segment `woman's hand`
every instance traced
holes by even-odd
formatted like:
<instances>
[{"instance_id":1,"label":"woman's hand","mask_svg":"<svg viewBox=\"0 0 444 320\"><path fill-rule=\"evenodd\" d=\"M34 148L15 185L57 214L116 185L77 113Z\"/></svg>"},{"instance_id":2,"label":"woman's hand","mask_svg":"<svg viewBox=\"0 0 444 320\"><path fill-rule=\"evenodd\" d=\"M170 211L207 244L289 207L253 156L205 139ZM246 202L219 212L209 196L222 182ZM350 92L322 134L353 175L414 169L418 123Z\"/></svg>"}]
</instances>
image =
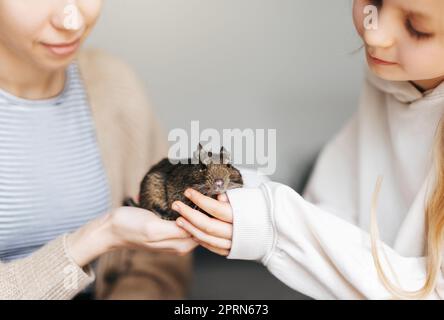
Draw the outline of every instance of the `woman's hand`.
<instances>
[{"instance_id":1,"label":"woman's hand","mask_svg":"<svg viewBox=\"0 0 444 320\"><path fill-rule=\"evenodd\" d=\"M132 207L121 207L114 210L110 213L91 222L68 236L67 244L71 255L78 265L83 267L102 254L115 249L120 249L127 248L169 253L174 253L180 255L185 255L194 249L198 244L194 241L189 233L178 227L174 221L167 221L162 219L153 213L143 209Z\"/></svg>"},{"instance_id":2,"label":"woman's hand","mask_svg":"<svg viewBox=\"0 0 444 320\"><path fill-rule=\"evenodd\" d=\"M175 220L178 225L192 235L193 239L202 246L213 252L222 256L228 256L231 248L233 231L233 217L232 208L229 202L226 194L219 195L217 200L206 196L193 189L187 189L184 195L200 208L215 218L210 217L199 211L194 209L179 201L173 203L173 209L183 216Z\"/></svg>"}]
</instances>

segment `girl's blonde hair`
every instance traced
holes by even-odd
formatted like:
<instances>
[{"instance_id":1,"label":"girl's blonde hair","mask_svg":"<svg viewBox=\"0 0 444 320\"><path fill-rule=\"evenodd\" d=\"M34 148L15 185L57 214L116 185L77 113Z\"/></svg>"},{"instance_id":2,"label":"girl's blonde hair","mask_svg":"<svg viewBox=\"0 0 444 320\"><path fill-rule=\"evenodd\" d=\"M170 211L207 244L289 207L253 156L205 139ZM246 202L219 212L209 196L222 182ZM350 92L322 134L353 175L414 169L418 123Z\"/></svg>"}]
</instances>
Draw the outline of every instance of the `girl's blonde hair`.
<instances>
[{"instance_id":1,"label":"girl's blonde hair","mask_svg":"<svg viewBox=\"0 0 444 320\"><path fill-rule=\"evenodd\" d=\"M382 177L378 178L375 191L372 198L371 219L371 238L373 259L380 279L389 292L396 298L401 299L420 299L425 298L432 293L436 286L441 267L444 237L444 136L444 121L441 120L437 131L434 152L434 161L436 176L436 180L434 189L428 201L425 209L426 229L426 242L427 268L426 280L423 287L416 291L406 291L401 288L399 284L394 284L387 276L383 269L379 255L378 243L379 241L379 233L377 225L376 210L379 194L382 182ZM396 275L395 271L391 268L389 261L386 259L391 269L392 274Z\"/></svg>"}]
</instances>

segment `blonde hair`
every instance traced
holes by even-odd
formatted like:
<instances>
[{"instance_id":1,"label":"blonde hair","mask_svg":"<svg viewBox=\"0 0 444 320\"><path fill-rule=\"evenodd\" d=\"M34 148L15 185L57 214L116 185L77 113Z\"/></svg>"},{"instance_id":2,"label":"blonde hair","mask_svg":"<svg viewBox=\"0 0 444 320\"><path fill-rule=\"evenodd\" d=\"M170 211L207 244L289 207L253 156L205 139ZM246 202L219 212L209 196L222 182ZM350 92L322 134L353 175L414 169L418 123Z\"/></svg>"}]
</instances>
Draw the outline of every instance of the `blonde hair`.
<instances>
[{"instance_id":1,"label":"blonde hair","mask_svg":"<svg viewBox=\"0 0 444 320\"><path fill-rule=\"evenodd\" d=\"M442 254L444 235L444 131L444 123L441 119L437 132L434 151L434 162L436 174L436 180L434 189L427 203L425 211L426 225L426 255L427 259L426 276L426 280L422 288L416 291L406 291L401 288L398 280L398 285L390 281L383 269L379 255L378 240L379 242L379 233L376 215L378 198L382 182L382 177L378 178L375 191L372 198L371 217L371 240L373 260L379 277L386 289L392 294L394 299L419 299L426 298L435 289L443 258ZM388 264L396 280L396 274L386 257ZM385 254L384 250L381 251Z\"/></svg>"}]
</instances>

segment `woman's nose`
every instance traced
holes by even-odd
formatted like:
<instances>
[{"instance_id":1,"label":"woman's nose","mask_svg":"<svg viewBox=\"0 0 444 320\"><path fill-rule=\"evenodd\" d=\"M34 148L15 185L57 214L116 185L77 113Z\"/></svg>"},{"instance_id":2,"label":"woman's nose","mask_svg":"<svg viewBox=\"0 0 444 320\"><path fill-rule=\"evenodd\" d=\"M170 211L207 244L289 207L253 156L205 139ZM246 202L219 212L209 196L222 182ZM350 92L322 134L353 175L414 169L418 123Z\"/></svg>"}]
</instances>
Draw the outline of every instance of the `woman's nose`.
<instances>
[{"instance_id":1,"label":"woman's nose","mask_svg":"<svg viewBox=\"0 0 444 320\"><path fill-rule=\"evenodd\" d=\"M55 28L63 30L70 30L75 31L79 30L83 28L85 22L84 17L76 0L67 0L62 2L62 4L54 14L52 19L52 23Z\"/></svg>"},{"instance_id":2,"label":"woman's nose","mask_svg":"<svg viewBox=\"0 0 444 320\"><path fill-rule=\"evenodd\" d=\"M389 48L395 44L395 31L396 26L393 24L394 18L389 16L388 14L384 14L383 11L380 11L379 16L378 23L375 29L371 28L364 30L364 40L367 45L371 47L380 48Z\"/></svg>"}]
</instances>

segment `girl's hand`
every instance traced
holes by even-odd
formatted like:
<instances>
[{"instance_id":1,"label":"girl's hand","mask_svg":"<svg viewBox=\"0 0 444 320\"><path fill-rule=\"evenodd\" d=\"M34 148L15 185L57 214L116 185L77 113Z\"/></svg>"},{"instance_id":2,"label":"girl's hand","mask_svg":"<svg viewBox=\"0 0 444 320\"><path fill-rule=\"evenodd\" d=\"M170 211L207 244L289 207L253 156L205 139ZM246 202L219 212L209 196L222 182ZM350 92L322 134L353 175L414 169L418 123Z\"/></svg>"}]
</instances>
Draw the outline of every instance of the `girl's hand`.
<instances>
[{"instance_id":1,"label":"girl's hand","mask_svg":"<svg viewBox=\"0 0 444 320\"><path fill-rule=\"evenodd\" d=\"M232 227L233 217L232 208L225 193L218 196L218 200L208 197L193 189L186 189L185 196L203 210L215 218L210 217L199 211L194 209L179 201L173 203L172 209L183 215L175 221L179 226L191 234L194 240L201 245L211 251L222 256L228 256L231 248L233 231L233 225Z\"/></svg>"},{"instance_id":2,"label":"girl's hand","mask_svg":"<svg viewBox=\"0 0 444 320\"><path fill-rule=\"evenodd\" d=\"M162 219L153 213L143 209L132 207L121 207L114 210L110 213L91 222L68 236L67 243L70 253L73 258L80 266L84 266L102 254L115 249L121 249L126 248L178 254L179 255L185 255L194 249L198 244L192 239L190 234L184 230L178 227L174 221L167 221Z\"/></svg>"}]
</instances>

